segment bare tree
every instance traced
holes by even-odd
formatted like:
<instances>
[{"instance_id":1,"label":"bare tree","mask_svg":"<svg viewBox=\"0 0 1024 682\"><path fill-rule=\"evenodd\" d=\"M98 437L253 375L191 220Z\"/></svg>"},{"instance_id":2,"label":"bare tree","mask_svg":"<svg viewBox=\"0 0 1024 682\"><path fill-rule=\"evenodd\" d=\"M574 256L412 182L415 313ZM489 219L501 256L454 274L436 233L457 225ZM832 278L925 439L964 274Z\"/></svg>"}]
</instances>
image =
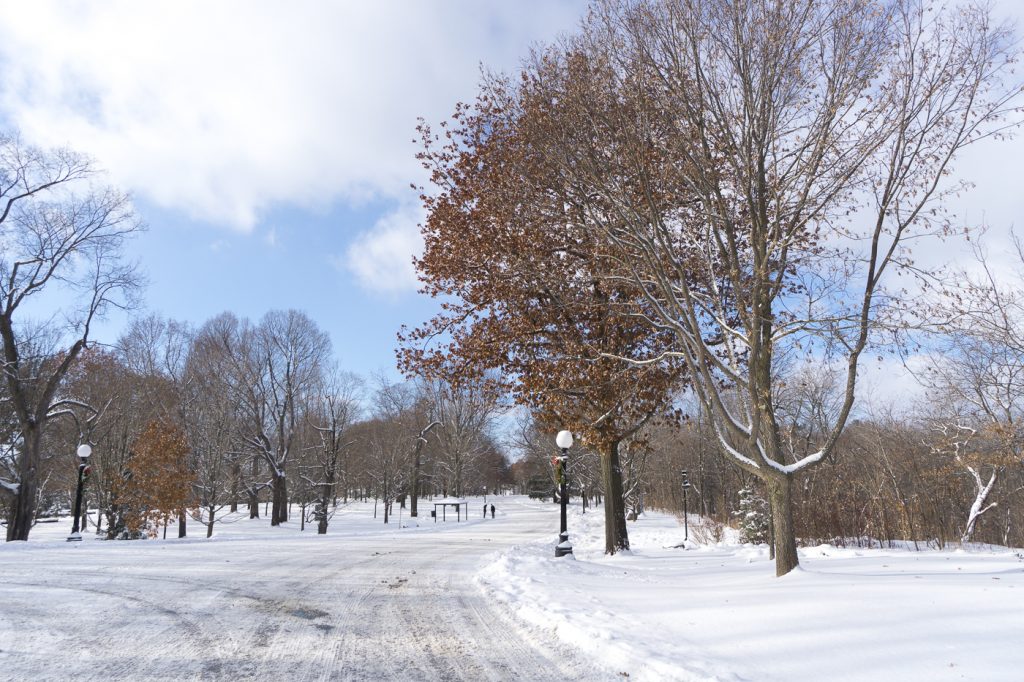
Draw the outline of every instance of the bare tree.
<instances>
[{"instance_id":1,"label":"bare tree","mask_svg":"<svg viewBox=\"0 0 1024 682\"><path fill-rule=\"evenodd\" d=\"M191 333L187 324L164 318L157 314L151 313L131 320L126 331L119 338L117 344L118 357L132 375L142 382L161 384L165 389L166 397L161 407L162 413L150 417L166 424L173 423L176 428L184 428L185 384L186 357L189 350ZM177 509L178 523L178 537L187 537L188 508ZM190 458L194 458L195 453L187 448L183 452Z\"/></svg>"},{"instance_id":2,"label":"bare tree","mask_svg":"<svg viewBox=\"0 0 1024 682\"><path fill-rule=\"evenodd\" d=\"M371 419L359 425L360 445L366 459L366 471L384 503L384 523L389 522L392 501L410 491L417 498L421 463L420 459L429 434L441 425L431 417L428 404L418 387L410 383L394 383L382 374L374 378L376 389L373 396L373 410Z\"/></svg>"},{"instance_id":3,"label":"bare tree","mask_svg":"<svg viewBox=\"0 0 1024 682\"><path fill-rule=\"evenodd\" d=\"M996 507L997 503L988 501L1007 463L1019 458L1019 439L1009 435L1014 433L1001 424L986 423L979 429L960 423L940 422L935 427L936 437L932 442L933 453L951 455L956 467L970 475L974 494L968 510L960 539L961 543L969 542L981 517Z\"/></svg>"},{"instance_id":4,"label":"bare tree","mask_svg":"<svg viewBox=\"0 0 1024 682\"><path fill-rule=\"evenodd\" d=\"M410 498L410 517L418 517L418 504L421 487L422 458L425 447L428 443L427 436L434 429L440 427L442 423L436 421L431 421L421 428L415 438L413 448L411 477L409 486Z\"/></svg>"},{"instance_id":5,"label":"bare tree","mask_svg":"<svg viewBox=\"0 0 1024 682\"><path fill-rule=\"evenodd\" d=\"M12 479L0 480L0 493L10 500L7 540L27 540L33 522L40 468L46 456L41 450L41 439L51 419L67 413L73 399L60 394L61 383L89 341L93 322L111 308L129 305L140 281L134 266L123 259L124 243L141 226L127 197L114 189L92 183L97 174L89 159L66 149L42 150L25 145L16 137L0 133L0 298L0 340L3 346L3 372L9 399L19 425L19 446ZM43 291L60 290L73 298L46 326L52 333L53 344L39 345L31 340L37 329L27 320L28 310Z\"/></svg>"},{"instance_id":6,"label":"bare tree","mask_svg":"<svg viewBox=\"0 0 1024 682\"><path fill-rule=\"evenodd\" d=\"M272 526L288 520L287 467L299 430L299 401L307 392L315 389L330 351L329 337L306 315L297 311L269 311L255 328L243 324L235 348L236 388L243 401L246 422L242 432L242 442L268 466L273 499Z\"/></svg>"},{"instance_id":7,"label":"bare tree","mask_svg":"<svg viewBox=\"0 0 1024 682\"><path fill-rule=\"evenodd\" d=\"M354 375L336 370L327 374L315 395L311 396L306 420L315 435L308 447L313 453L315 477L308 482L317 490L317 508L315 513L318 524L318 534L326 534L330 517L331 502L336 500L338 482L347 487L347 453L354 443L348 430L358 414L359 406L359 397L362 387L360 380Z\"/></svg>"},{"instance_id":8,"label":"bare tree","mask_svg":"<svg viewBox=\"0 0 1024 682\"><path fill-rule=\"evenodd\" d=\"M236 507L244 453L240 443L240 432L242 417L240 406L233 398L229 369L231 363L226 363L213 331L215 327L206 327L194 336L188 350L180 392L180 408L185 431L190 449L195 476L193 484L198 510L197 516L206 526L206 537L212 536L218 513L228 505Z\"/></svg>"},{"instance_id":9,"label":"bare tree","mask_svg":"<svg viewBox=\"0 0 1024 682\"><path fill-rule=\"evenodd\" d=\"M1024 413L1024 291L1018 282L999 283L992 271L983 247L975 240L975 250L980 272L977 276L962 271L957 278L963 286L942 296L934 317L940 320L938 341L933 344L933 362L917 376L933 397L930 413L934 437L930 443L934 452L951 456L959 470L969 477L974 494L967 516L961 541L969 541L981 516L997 506L988 501L1007 466L1021 461L1023 431L1020 423ZM1024 249L1016 239L1019 263L1024 265Z\"/></svg>"},{"instance_id":10,"label":"bare tree","mask_svg":"<svg viewBox=\"0 0 1024 682\"><path fill-rule=\"evenodd\" d=\"M547 497L549 493L553 502L557 502L558 488L555 469L552 463L553 457L557 457L557 449L552 446L553 440L548 429L528 412L522 410L516 417L516 428L510 435L510 446L518 455L514 468L517 474L517 482L520 486L520 491L535 497ZM577 441L573 446L576 451L569 460L575 463L578 458L576 454L582 449Z\"/></svg>"},{"instance_id":11,"label":"bare tree","mask_svg":"<svg viewBox=\"0 0 1024 682\"><path fill-rule=\"evenodd\" d=\"M432 421L438 421L441 427L434 432L440 444L439 456L435 462L435 469L441 477L442 490L445 494L460 497L465 494L466 475L476 461L486 453L491 443L487 437L500 408L498 391L492 382L468 382L464 385L454 386L441 378L425 383L425 389L429 399Z\"/></svg>"}]
</instances>

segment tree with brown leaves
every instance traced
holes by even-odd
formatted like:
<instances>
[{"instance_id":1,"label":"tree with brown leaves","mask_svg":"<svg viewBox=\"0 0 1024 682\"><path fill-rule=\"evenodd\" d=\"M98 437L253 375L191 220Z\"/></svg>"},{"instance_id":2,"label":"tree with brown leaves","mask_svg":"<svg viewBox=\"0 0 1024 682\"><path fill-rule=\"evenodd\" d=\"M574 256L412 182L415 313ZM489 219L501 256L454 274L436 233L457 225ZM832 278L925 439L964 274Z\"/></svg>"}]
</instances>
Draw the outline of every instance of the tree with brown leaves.
<instances>
[{"instance_id":1,"label":"tree with brown leaves","mask_svg":"<svg viewBox=\"0 0 1024 682\"><path fill-rule=\"evenodd\" d=\"M420 157L431 173L436 192L422 195L429 215L423 230L426 250L416 264L426 293L446 299L442 313L420 328L402 333L401 365L408 374L443 378L454 387L494 382L511 391L517 402L531 408L553 433L565 427L578 433L589 447L600 453L605 494L606 552L628 549L619 454L620 443L635 436L654 417L667 412L672 389L678 386L682 365L671 360L638 368L611 356L644 357L663 349L666 337L637 318L641 290L624 280L610 281L603 274L616 266L585 219L583 208L554 166L539 155L524 132L531 128L523 121L538 114L502 94L480 98L474 107L459 105L451 123L444 126L444 143L424 124L421 128L424 150Z\"/></svg>"},{"instance_id":2,"label":"tree with brown leaves","mask_svg":"<svg viewBox=\"0 0 1024 682\"><path fill-rule=\"evenodd\" d=\"M114 493L118 504L124 511L125 528L133 535L143 532L155 537L157 527L185 511L193 500L193 475L188 460L189 450L184 433L180 428L166 421L154 421L149 423L134 444L132 454L115 487Z\"/></svg>"}]
</instances>

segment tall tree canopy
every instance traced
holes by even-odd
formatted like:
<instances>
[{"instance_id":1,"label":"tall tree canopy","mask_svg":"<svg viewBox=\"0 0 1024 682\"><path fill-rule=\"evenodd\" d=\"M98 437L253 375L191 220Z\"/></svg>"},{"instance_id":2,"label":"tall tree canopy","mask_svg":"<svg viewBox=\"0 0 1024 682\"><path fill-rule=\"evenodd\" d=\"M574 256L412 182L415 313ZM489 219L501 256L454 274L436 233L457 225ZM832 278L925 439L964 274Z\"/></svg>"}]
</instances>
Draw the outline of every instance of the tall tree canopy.
<instances>
[{"instance_id":1,"label":"tall tree canopy","mask_svg":"<svg viewBox=\"0 0 1024 682\"><path fill-rule=\"evenodd\" d=\"M535 150L526 120L540 113L515 101L502 83L491 81L494 92L479 99L474 107L459 106L441 144L427 125L421 127L425 149L420 157L431 171L436 192L423 194L429 217L424 228L425 250L417 265L426 292L446 299L442 313L425 325L403 335L402 365L410 372L442 377L456 386L470 382L498 381L511 390L518 402L533 408L553 432L564 427L583 435L584 442L601 454L606 503L606 549L609 553L628 548L618 447L653 417L665 411L683 365L669 361L636 368L613 356L644 357L663 350L668 337L637 318L641 290L624 279L612 281L604 275L614 264L586 220L584 209L553 165Z\"/></svg>"}]
</instances>

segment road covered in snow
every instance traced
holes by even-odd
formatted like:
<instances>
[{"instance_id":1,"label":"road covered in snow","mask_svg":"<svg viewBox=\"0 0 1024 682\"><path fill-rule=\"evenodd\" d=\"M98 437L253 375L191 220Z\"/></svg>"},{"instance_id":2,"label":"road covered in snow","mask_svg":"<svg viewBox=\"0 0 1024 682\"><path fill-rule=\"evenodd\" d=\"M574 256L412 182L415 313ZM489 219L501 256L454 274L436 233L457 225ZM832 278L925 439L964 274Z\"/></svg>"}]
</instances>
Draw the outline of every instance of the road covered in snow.
<instances>
[{"instance_id":1,"label":"road covered in snow","mask_svg":"<svg viewBox=\"0 0 1024 682\"><path fill-rule=\"evenodd\" d=\"M521 498L493 497L498 518L482 520L482 500L470 499L471 520L433 524L428 515L411 528L373 518L373 504L352 504L338 511L326 537L293 522L274 529L263 519L219 525L214 538L66 543L67 524L38 524L29 543L0 543L0 680L559 680L876 681L927 682L1024 680L1024 551L999 548L929 550L802 547L800 570L778 579L764 546L739 545L729 530L722 542L683 545L683 529L673 516L652 512L629 524L632 551L611 558L603 555L602 515L570 507L569 529L576 555L554 558L558 507Z\"/></svg>"},{"instance_id":2,"label":"road covered in snow","mask_svg":"<svg viewBox=\"0 0 1024 682\"><path fill-rule=\"evenodd\" d=\"M612 671L597 667L560 642L553 630L511 619L506 607L480 590L473 577L501 550L556 534L556 508L511 498L489 498L498 508L497 518L433 524L428 511L419 528L404 528L372 519L371 507L356 504L336 515L327 536L317 536L311 526L299 534L297 522L272 530L265 519L219 526L215 539L64 543L65 527L38 525L30 542L0 544L0 680L99 680L268 679L289 680L507 680L622 679Z\"/></svg>"}]
</instances>

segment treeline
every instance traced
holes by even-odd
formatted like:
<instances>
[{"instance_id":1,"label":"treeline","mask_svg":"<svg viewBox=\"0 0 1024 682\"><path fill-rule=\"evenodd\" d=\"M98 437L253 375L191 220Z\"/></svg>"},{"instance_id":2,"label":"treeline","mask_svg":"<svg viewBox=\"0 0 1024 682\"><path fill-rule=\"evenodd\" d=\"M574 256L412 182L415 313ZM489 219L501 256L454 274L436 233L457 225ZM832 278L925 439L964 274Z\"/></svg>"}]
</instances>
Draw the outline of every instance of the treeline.
<instances>
[{"instance_id":1,"label":"treeline","mask_svg":"<svg viewBox=\"0 0 1024 682\"><path fill-rule=\"evenodd\" d=\"M938 433L925 422L903 415L900 419L880 418L856 420L847 428L832 457L803 479L796 494L794 514L798 537L805 546L826 543L834 545L940 547L969 541L1016 547L1024 546L1024 505L1020 504L1024 486L1024 465L1019 458L1007 460L1002 453L979 445L966 460L948 449L936 448ZM661 431L650 453L652 469L661 473L641 487L642 503L681 513L683 505L679 471L688 470L693 485L688 494L689 513L701 513L716 523L742 527L742 490L751 490L766 512L765 494L758 482L734 467L728 466L714 450L706 425L696 420L680 429ZM704 539L715 540L716 530L712 522ZM771 532L767 522L761 530L762 538ZM979 489L975 474L984 482ZM986 491L990 479L996 483ZM978 505L980 492L986 495Z\"/></svg>"},{"instance_id":2,"label":"treeline","mask_svg":"<svg viewBox=\"0 0 1024 682\"><path fill-rule=\"evenodd\" d=\"M40 515L70 508L77 482L76 453L79 444L91 445L85 503L99 513L95 530L112 538L152 534L175 518L183 535L189 516L205 524L208 535L223 514L243 506L256 518L263 504L271 525L288 521L293 507L325 533L337 504L356 498L378 498L385 523L395 501L409 497L413 517L421 494L461 495L506 481L508 465L491 432L501 395L494 389L434 380L392 382L380 376L365 381L342 370L333 359L328 335L302 312L273 310L255 322L224 313L196 328L154 316L136 319L114 345L98 345L92 334L95 321L112 310L138 307L142 282L135 263L126 257L126 244L143 226L127 196L105 184L89 158L68 149L39 149L26 144L15 134L0 133L0 351L0 508L8 540L27 540Z\"/></svg>"},{"instance_id":3,"label":"treeline","mask_svg":"<svg viewBox=\"0 0 1024 682\"><path fill-rule=\"evenodd\" d=\"M327 335L308 317L297 311L272 311L256 323L225 313L196 328L152 315L135 321L111 350L93 347L83 352L59 389L68 413L44 433L43 450L55 455L44 459L38 495L38 514L69 508L75 489L75 447L80 443L92 444L85 505L98 513L91 530L110 538L130 538L156 534L173 521L184 536L189 518L203 523L208 537L224 514L244 509L252 519L267 514L270 525L290 521L313 524L324 534L335 511L353 498L380 500L380 517L387 524L394 503L408 504L414 517L419 495L455 495L496 489L509 478L507 461L491 434L499 406L496 394L469 389L456 390L442 382L391 382L379 376L367 381L336 367ZM11 447L0 464L9 471L19 450Z\"/></svg>"},{"instance_id":4,"label":"treeline","mask_svg":"<svg viewBox=\"0 0 1024 682\"><path fill-rule=\"evenodd\" d=\"M1024 546L1024 463L1019 456L1007 455L1004 444L975 437L957 452L938 424L919 414L889 415L856 419L845 432L832 456L803 480L795 496L794 520L801 545L937 547L973 542L1015 547ZM712 429L705 419L695 415L681 423L655 425L623 449L625 504L630 518L648 508L683 514L682 472L686 470L691 485L687 493L687 512L704 517L695 527L691 522L691 536L703 542L721 541L725 527L739 528L743 541L768 542L771 530L768 497L759 481L731 464L718 449ZM554 501L557 496L550 459L556 451L552 433L532 433L530 428L518 437L525 456L512 465L517 492ZM570 494L592 508L604 498L598 455L581 447L574 449L570 460ZM745 517L753 509L758 517L751 525Z\"/></svg>"}]
</instances>

